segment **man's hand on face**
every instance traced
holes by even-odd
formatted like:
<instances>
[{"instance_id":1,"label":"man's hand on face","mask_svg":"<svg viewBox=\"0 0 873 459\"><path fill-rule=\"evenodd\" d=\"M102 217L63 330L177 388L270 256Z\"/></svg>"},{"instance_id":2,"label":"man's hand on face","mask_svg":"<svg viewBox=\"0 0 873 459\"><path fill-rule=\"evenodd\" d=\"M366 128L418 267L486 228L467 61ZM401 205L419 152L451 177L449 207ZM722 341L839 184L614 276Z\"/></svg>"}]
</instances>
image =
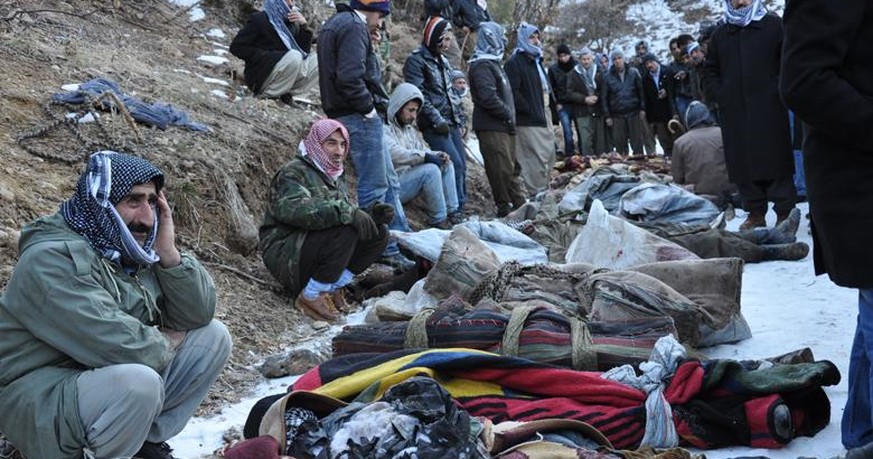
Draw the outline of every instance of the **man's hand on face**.
<instances>
[{"instance_id":1,"label":"man's hand on face","mask_svg":"<svg viewBox=\"0 0 873 459\"><path fill-rule=\"evenodd\" d=\"M172 216L172 212L163 189L158 194L156 205L159 216L159 226L157 235L155 241L154 249L160 257L160 265L164 268L168 268L178 266L181 262L181 257L179 252L175 245L175 233L174 222Z\"/></svg>"}]
</instances>

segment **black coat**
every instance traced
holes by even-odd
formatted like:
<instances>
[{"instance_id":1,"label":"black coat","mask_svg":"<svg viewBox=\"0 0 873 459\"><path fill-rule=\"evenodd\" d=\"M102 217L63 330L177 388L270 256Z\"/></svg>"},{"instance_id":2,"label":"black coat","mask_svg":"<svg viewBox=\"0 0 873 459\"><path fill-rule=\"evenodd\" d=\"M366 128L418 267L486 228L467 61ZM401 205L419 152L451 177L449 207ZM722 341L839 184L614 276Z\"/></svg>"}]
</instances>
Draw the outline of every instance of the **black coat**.
<instances>
[{"instance_id":1,"label":"black coat","mask_svg":"<svg viewBox=\"0 0 873 459\"><path fill-rule=\"evenodd\" d=\"M600 101L592 105L588 105L585 101L586 97L593 95L600 97L600 91L603 86L603 74L601 68L596 67L594 78L594 88L589 88L585 81L584 76L574 69L567 77L567 96L570 103L574 109L574 117L581 117L592 116L599 117L603 115L602 104Z\"/></svg>"},{"instance_id":2,"label":"black coat","mask_svg":"<svg viewBox=\"0 0 873 459\"><path fill-rule=\"evenodd\" d=\"M624 78L622 79L618 72L612 67L605 73L600 98L605 117L633 115L644 109L642 90L642 77L635 67L626 65Z\"/></svg>"},{"instance_id":3,"label":"black coat","mask_svg":"<svg viewBox=\"0 0 873 459\"><path fill-rule=\"evenodd\" d=\"M643 95L647 122L652 123L666 123L675 115L676 111L674 99L675 83L674 73L665 66L661 65L657 86L648 70L642 75ZM667 94L665 98L659 98L659 93L660 89L664 89Z\"/></svg>"},{"instance_id":4,"label":"black coat","mask_svg":"<svg viewBox=\"0 0 873 459\"><path fill-rule=\"evenodd\" d=\"M703 69L705 89L710 100L718 103L727 167L732 183L740 184L789 177L794 173L793 153L791 149L788 113L779 96L778 84L783 32L781 19L772 14L768 14L762 19L742 28L729 24L722 24L713 32Z\"/></svg>"},{"instance_id":5,"label":"black coat","mask_svg":"<svg viewBox=\"0 0 873 459\"><path fill-rule=\"evenodd\" d=\"M559 104L566 104L570 102L568 98L567 89L567 75L572 72L576 64L575 60L571 58L567 64L562 64L558 62L549 67L548 73L550 84L553 90L553 100Z\"/></svg>"},{"instance_id":6,"label":"black coat","mask_svg":"<svg viewBox=\"0 0 873 459\"><path fill-rule=\"evenodd\" d=\"M368 27L356 13L344 4L338 4L337 13L324 23L319 32L317 49L319 69L319 84L323 110L328 117L335 118L355 113L365 115L374 109L374 96L370 88L381 85L381 81L374 81L382 75L371 44Z\"/></svg>"},{"instance_id":7,"label":"black coat","mask_svg":"<svg viewBox=\"0 0 873 459\"><path fill-rule=\"evenodd\" d=\"M479 7L476 0L452 0L452 15L451 19L456 27L460 29L466 26L472 31L477 31L481 22L492 20L488 11Z\"/></svg>"},{"instance_id":8,"label":"black coat","mask_svg":"<svg viewBox=\"0 0 873 459\"><path fill-rule=\"evenodd\" d=\"M873 3L869 0L846 0L839 2L811 0L789 0L785 12L785 38L780 86L785 102L804 123L805 136L803 146L807 193L813 225L814 257L817 275L826 272L836 284L849 287L873 288L873 270L869 267L873 256L873 247L868 236L873 225Z\"/></svg>"},{"instance_id":9,"label":"black coat","mask_svg":"<svg viewBox=\"0 0 873 459\"><path fill-rule=\"evenodd\" d=\"M512 89L505 72L498 61L490 59L482 59L471 62L468 69L471 95L474 106L472 118L472 130L477 131L495 131L515 134L515 112Z\"/></svg>"},{"instance_id":10,"label":"black coat","mask_svg":"<svg viewBox=\"0 0 873 459\"><path fill-rule=\"evenodd\" d=\"M515 52L504 65L504 69L509 80L513 93L513 98L515 103L516 121L517 126L528 126L547 127L548 123L545 103L543 82L535 59L526 53Z\"/></svg>"},{"instance_id":11,"label":"black coat","mask_svg":"<svg viewBox=\"0 0 873 459\"><path fill-rule=\"evenodd\" d=\"M418 126L423 132L431 130L440 124L445 123L452 127L462 126L460 99L452 89L452 81L451 74L453 70L446 56L431 53L428 48L422 45L409 55L404 63L403 72L405 81L414 85L420 89L424 97L424 103L420 110L418 118Z\"/></svg>"},{"instance_id":12,"label":"black coat","mask_svg":"<svg viewBox=\"0 0 873 459\"><path fill-rule=\"evenodd\" d=\"M269 21L267 14L261 10L253 13L245 26L237 33L230 46L231 53L245 62L244 77L247 85L256 95L262 91L262 86L276 65L289 50L284 43ZM297 44L306 53L310 52L313 34L308 28L285 22L292 33Z\"/></svg>"}]
</instances>

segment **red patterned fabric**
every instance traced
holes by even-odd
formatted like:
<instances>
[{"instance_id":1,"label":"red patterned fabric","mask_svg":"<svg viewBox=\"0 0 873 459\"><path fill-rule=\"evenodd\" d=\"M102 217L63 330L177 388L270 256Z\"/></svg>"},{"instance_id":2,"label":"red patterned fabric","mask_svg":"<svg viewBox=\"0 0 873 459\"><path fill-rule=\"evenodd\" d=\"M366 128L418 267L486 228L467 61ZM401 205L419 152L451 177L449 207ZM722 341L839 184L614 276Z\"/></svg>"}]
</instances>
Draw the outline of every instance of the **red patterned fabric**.
<instances>
[{"instance_id":1,"label":"red patterned fabric","mask_svg":"<svg viewBox=\"0 0 873 459\"><path fill-rule=\"evenodd\" d=\"M322 145L325 140L336 131L340 131L347 144L345 153L348 154L349 133L343 124L338 121L331 119L322 119L315 122L306 138L303 141L306 151L306 155L310 157L317 166L326 174L332 178L335 179L343 173L344 169L342 164L338 167L334 167L329 160L327 153L323 150Z\"/></svg>"}]
</instances>

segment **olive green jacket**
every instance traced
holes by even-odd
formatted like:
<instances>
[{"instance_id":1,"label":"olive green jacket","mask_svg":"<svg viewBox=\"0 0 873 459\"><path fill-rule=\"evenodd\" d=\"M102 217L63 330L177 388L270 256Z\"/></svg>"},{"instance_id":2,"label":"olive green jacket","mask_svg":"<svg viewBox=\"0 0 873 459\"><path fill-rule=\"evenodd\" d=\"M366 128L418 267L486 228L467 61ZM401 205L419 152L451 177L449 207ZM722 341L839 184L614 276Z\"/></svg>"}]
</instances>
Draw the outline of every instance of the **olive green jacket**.
<instances>
[{"instance_id":1,"label":"olive green jacket","mask_svg":"<svg viewBox=\"0 0 873 459\"><path fill-rule=\"evenodd\" d=\"M76 379L83 370L118 364L139 363L160 372L175 357L171 344L154 325L179 330L190 330L208 325L215 312L216 294L212 278L195 259L183 253L180 266L165 269L156 264L144 267L131 276L95 251L83 237L70 229L59 213L34 221L21 231L19 260L0 301L0 415L0 431L28 457L44 459L81 458L86 439L78 414Z\"/></svg>"},{"instance_id":2,"label":"olive green jacket","mask_svg":"<svg viewBox=\"0 0 873 459\"><path fill-rule=\"evenodd\" d=\"M308 157L297 156L287 163L277 172L272 181L265 216L259 231L261 251L265 265L279 282L295 296L305 287L298 284L298 266L306 234L310 231L314 231L351 224L353 213L358 207L351 202L345 177L342 175L334 181L316 167Z\"/></svg>"}]
</instances>

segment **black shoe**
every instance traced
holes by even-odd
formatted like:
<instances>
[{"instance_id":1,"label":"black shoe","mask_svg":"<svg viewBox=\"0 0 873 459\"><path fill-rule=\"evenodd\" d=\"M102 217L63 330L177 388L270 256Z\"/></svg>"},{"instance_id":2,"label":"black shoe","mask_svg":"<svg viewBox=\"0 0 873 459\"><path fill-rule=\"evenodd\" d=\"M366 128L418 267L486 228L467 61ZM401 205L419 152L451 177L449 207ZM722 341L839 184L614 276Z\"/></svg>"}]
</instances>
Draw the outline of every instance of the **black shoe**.
<instances>
[{"instance_id":1,"label":"black shoe","mask_svg":"<svg viewBox=\"0 0 873 459\"><path fill-rule=\"evenodd\" d=\"M844 459L869 459L873 458L873 443L870 443L861 447L853 448L848 449Z\"/></svg>"},{"instance_id":2,"label":"black shoe","mask_svg":"<svg viewBox=\"0 0 873 459\"><path fill-rule=\"evenodd\" d=\"M466 221L466 217L464 216L463 212L457 211L456 212L449 214L448 217L449 222L453 225L456 225L462 223Z\"/></svg>"},{"instance_id":3,"label":"black shoe","mask_svg":"<svg viewBox=\"0 0 873 459\"><path fill-rule=\"evenodd\" d=\"M415 262L409 259L400 253L398 253L388 256L383 256L377 261L380 263L391 267L395 269L395 270L406 271L416 266Z\"/></svg>"},{"instance_id":4,"label":"black shoe","mask_svg":"<svg viewBox=\"0 0 873 459\"><path fill-rule=\"evenodd\" d=\"M0 458L7 459L26 459L17 449L0 434Z\"/></svg>"},{"instance_id":5,"label":"black shoe","mask_svg":"<svg viewBox=\"0 0 873 459\"><path fill-rule=\"evenodd\" d=\"M768 245L760 245L763 249L763 261L776 260L783 260L794 261L803 259L809 254L809 246L803 242L794 242L796 243Z\"/></svg>"},{"instance_id":6,"label":"black shoe","mask_svg":"<svg viewBox=\"0 0 873 459\"><path fill-rule=\"evenodd\" d=\"M137 459L177 459L171 454L172 450L166 442L158 443L145 442L140 449L133 457Z\"/></svg>"}]
</instances>

